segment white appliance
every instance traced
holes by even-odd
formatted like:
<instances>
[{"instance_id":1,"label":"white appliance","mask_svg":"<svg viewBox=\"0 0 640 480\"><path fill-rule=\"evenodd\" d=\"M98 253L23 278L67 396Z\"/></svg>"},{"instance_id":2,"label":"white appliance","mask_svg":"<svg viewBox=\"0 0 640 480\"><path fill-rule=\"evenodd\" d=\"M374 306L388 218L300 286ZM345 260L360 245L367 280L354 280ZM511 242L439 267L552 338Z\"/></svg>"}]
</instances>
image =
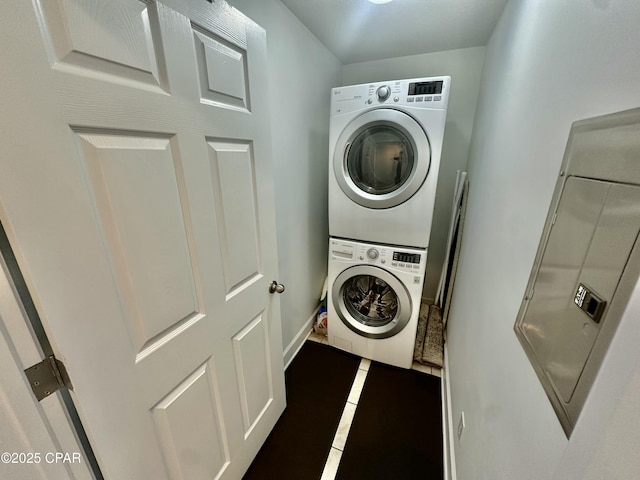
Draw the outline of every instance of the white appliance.
<instances>
[{"instance_id":1,"label":"white appliance","mask_svg":"<svg viewBox=\"0 0 640 480\"><path fill-rule=\"evenodd\" d=\"M427 254L427 250L357 242L334 238L330 238L328 273L328 283L329 287L327 304L328 338L331 345L363 357L404 368L411 368Z\"/></svg>"},{"instance_id":2,"label":"white appliance","mask_svg":"<svg viewBox=\"0 0 640 480\"><path fill-rule=\"evenodd\" d=\"M382 82L334 88L331 92L329 170L329 236L387 244L427 248L430 234L451 79L447 76Z\"/></svg>"}]
</instances>

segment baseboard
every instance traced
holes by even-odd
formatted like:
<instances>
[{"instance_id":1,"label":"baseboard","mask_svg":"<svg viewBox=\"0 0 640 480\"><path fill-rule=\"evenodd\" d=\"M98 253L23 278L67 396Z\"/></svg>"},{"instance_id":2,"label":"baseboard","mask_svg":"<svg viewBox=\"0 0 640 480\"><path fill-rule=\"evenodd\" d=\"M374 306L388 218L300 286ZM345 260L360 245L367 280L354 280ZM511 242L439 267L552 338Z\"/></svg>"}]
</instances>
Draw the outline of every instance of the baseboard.
<instances>
[{"instance_id":1,"label":"baseboard","mask_svg":"<svg viewBox=\"0 0 640 480\"><path fill-rule=\"evenodd\" d=\"M431 298L428 298L423 296L421 299L422 303L425 303L431 305L435 304L435 299Z\"/></svg>"},{"instance_id":2,"label":"baseboard","mask_svg":"<svg viewBox=\"0 0 640 480\"><path fill-rule=\"evenodd\" d=\"M442 370L442 379L441 386L442 390L443 432L444 478L446 480L457 480L455 464L454 436L452 413L451 402L450 383L447 345L445 341L444 348L444 366Z\"/></svg>"},{"instance_id":3,"label":"baseboard","mask_svg":"<svg viewBox=\"0 0 640 480\"><path fill-rule=\"evenodd\" d=\"M318 307L303 325L302 327L290 343L285 349L283 353L283 361L286 369L302 347L304 342L311 332L316 318L319 307Z\"/></svg>"}]
</instances>

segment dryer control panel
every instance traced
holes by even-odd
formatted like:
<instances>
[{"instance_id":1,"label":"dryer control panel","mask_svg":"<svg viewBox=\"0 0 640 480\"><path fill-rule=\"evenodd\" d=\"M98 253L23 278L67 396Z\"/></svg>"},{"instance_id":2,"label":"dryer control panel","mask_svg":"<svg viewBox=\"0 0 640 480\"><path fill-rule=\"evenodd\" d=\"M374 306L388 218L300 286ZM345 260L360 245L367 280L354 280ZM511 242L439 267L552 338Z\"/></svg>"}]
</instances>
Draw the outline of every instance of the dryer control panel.
<instances>
[{"instance_id":1,"label":"dryer control panel","mask_svg":"<svg viewBox=\"0 0 640 480\"><path fill-rule=\"evenodd\" d=\"M436 81L414 82L409 84L408 95L439 95L442 93L444 81L440 80Z\"/></svg>"},{"instance_id":2,"label":"dryer control panel","mask_svg":"<svg viewBox=\"0 0 640 480\"><path fill-rule=\"evenodd\" d=\"M332 89L331 102L331 115L355 111L369 107L389 106L387 107L399 106L435 109L446 109L451 78L447 77L437 77L401 80L346 86Z\"/></svg>"}]
</instances>

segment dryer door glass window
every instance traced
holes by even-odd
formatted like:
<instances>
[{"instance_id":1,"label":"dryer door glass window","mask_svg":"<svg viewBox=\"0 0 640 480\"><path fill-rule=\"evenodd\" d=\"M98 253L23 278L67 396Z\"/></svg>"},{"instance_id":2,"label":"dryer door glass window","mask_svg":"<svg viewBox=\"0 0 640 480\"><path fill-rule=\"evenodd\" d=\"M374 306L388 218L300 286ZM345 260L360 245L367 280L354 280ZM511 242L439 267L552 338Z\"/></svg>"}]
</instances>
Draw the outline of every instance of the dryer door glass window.
<instances>
[{"instance_id":1,"label":"dryer door glass window","mask_svg":"<svg viewBox=\"0 0 640 480\"><path fill-rule=\"evenodd\" d=\"M347 309L354 319L364 325L376 327L384 326L394 320L398 312L398 298L396 293L384 280L372 275L357 275L346 281L343 288L344 302Z\"/></svg>"},{"instance_id":2,"label":"dryer door glass window","mask_svg":"<svg viewBox=\"0 0 640 480\"><path fill-rule=\"evenodd\" d=\"M381 195L395 191L407 181L414 167L415 158L411 142L401 131L389 125L377 125L365 129L359 133L353 141L347 153L346 165L349 175L356 186L363 191L370 194Z\"/></svg>"}]
</instances>

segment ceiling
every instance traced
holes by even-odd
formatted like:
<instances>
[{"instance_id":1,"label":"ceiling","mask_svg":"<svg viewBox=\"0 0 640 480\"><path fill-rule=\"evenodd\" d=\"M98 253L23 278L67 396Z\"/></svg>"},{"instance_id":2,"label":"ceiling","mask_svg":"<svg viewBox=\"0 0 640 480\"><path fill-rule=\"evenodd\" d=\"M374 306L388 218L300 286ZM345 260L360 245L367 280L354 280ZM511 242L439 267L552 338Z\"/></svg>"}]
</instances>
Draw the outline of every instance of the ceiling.
<instances>
[{"instance_id":1,"label":"ceiling","mask_svg":"<svg viewBox=\"0 0 640 480\"><path fill-rule=\"evenodd\" d=\"M294 15L344 64L356 63L387 58L486 45L508 0L395 0L390 3L377 5L365 0L282 0Z\"/></svg>"}]
</instances>

